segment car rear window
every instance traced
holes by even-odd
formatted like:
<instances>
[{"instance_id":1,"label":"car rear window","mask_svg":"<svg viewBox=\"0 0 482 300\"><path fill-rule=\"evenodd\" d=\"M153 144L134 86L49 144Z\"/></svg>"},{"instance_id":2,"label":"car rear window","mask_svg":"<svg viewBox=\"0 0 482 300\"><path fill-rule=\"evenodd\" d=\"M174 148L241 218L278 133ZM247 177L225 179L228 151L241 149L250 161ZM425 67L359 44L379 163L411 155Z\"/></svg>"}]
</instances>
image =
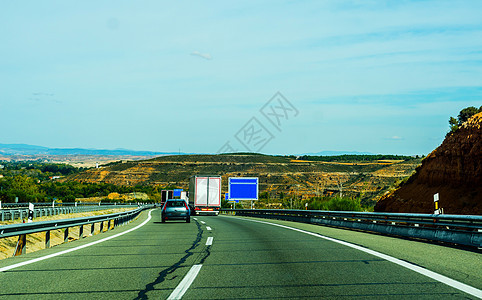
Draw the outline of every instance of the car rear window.
<instances>
[{"instance_id":1,"label":"car rear window","mask_svg":"<svg viewBox=\"0 0 482 300\"><path fill-rule=\"evenodd\" d=\"M168 201L166 204L167 207L184 207L185 205L184 206L184 201Z\"/></svg>"}]
</instances>

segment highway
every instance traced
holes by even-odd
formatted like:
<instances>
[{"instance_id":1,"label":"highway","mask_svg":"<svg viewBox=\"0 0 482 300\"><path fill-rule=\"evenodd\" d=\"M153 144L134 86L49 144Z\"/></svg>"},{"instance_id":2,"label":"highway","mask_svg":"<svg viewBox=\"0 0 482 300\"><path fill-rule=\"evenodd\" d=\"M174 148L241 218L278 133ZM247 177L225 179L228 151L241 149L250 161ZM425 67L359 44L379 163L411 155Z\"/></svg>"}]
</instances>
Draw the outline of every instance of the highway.
<instances>
[{"instance_id":1,"label":"highway","mask_svg":"<svg viewBox=\"0 0 482 300\"><path fill-rule=\"evenodd\" d=\"M428 299L441 298L476 299L482 288L482 254L476 252L425 243L327 227L283 221L270 221L229 216L207 216L193 217L191 223L177 222L160 223L160 210L144 211L139 218L128 225L91 237L21 256L0 261L0 298L102 299L224 299L369 298ZM406 267L376 255L381 252L388 257L411 263ZM421 274L409 266L435 272L439 277L435 278ZM443 283L446 277L456 280L463 286ZM334 238L355 244L354 248L329 239ZM375 252L369 253L355 248L360 246Z\"/></svg>"}]
</instances>

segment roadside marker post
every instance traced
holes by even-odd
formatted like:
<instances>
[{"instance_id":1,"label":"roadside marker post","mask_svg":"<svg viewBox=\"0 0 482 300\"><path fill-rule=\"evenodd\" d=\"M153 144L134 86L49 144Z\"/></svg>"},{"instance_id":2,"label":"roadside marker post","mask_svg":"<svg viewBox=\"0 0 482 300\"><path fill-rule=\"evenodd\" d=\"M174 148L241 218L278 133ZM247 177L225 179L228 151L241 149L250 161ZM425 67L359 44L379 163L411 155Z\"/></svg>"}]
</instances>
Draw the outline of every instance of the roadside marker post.
<instances>
[{"instance_id":1,"label":"roadside marker post","mask_svg":"<svg viewBox=\"0 0 482 300\"><path fill-rule=\"evenodd\" d=\"M33 221L34 209L34 205L33 203L29 203L28 217L28 221L26 222L31 223Z\"/></svg>"},{"instance_id":2,"label":"roadside marker post","mask_svg":"<svg viewBox=\"0 0 482 300\"><path fill-rule=\"evenodd\" d=\"M434 193L433 199L434 197L434 201L435 209L434 214L439 214L443 213L443 209L439 208L439 202L438 204L439 199L439 195L437 192L435 195Z\"/></svg>"}]
</instances>

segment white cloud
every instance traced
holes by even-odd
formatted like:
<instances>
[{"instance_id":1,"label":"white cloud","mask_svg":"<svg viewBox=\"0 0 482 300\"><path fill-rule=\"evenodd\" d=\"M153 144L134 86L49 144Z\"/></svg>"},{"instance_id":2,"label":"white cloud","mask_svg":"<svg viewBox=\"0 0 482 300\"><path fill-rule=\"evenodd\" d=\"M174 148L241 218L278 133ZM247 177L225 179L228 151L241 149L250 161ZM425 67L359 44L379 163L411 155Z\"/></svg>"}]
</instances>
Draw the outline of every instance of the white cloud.
<instances>
[{"instance_id":1,"label":"white cloud","mask_svg":"<svg viewBox=\"0 0 482 300\"><path fill-rule=\"evenodd\" d=\"M212 56L208 53L201 53L197 51L195 51L191 53L191 55L196 56L203 58L207 60L211 60L212 58Z\"/></svg>"}]
</instances>

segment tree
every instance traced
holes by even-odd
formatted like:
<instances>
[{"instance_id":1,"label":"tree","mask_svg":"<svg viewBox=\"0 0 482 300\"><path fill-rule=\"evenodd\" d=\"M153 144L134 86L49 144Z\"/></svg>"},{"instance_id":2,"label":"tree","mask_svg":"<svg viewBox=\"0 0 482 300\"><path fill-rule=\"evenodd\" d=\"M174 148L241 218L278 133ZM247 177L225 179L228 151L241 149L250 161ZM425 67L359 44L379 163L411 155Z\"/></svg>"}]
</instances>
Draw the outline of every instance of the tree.
<instances>
[{"instance_id":1,"label":"tree","mask_svg":"<svg viewBox=\"0 0 482 300\"><path fill-rule=\"evenodd\" d=\"M460 128L462 124L468 120L471 117L476 114L480 112L482 112L482 106L478 109L475 107L471 106L461 110L457 118L452 117L451 116L449 120L450 130L447 134L447 136L451 134Z\"/></svg>"},{"instance_id":2,"label":"tree","mask_svg":"<svg viewBox=\"0 0 482 300\"><path fill-rule=\"evenodd\" d=\"M10 188L9 192L10 200L14 199L15 197L19 197L19 202L25 202L36 201L40 198L43 198L39 191L38 187L33 178L23 175L17 175L12 179Z\"/></svg>"},{"instance_id":3,"label":"tree","mask_svg":"<svg viewBox=\"0 0 482 300\"><path fill-rule=\"evenodd\" d=\"M459 127L459 122L456 118L452 117L451 116L449 120L450 128L450 132L455 132Z\"/></svg>"},{"instance_id":4,"label":"tree","mask_svg":"<svg viewBox=\"0 0 482 300\"><path fill-rule=\"evenodd\" d=\"M465 122L472 116L476 114L481 111L475 107L471 106L472 107L468 107L461 110L458 116L459 125L460 125Z\"/></svg>"}]
</instances>

